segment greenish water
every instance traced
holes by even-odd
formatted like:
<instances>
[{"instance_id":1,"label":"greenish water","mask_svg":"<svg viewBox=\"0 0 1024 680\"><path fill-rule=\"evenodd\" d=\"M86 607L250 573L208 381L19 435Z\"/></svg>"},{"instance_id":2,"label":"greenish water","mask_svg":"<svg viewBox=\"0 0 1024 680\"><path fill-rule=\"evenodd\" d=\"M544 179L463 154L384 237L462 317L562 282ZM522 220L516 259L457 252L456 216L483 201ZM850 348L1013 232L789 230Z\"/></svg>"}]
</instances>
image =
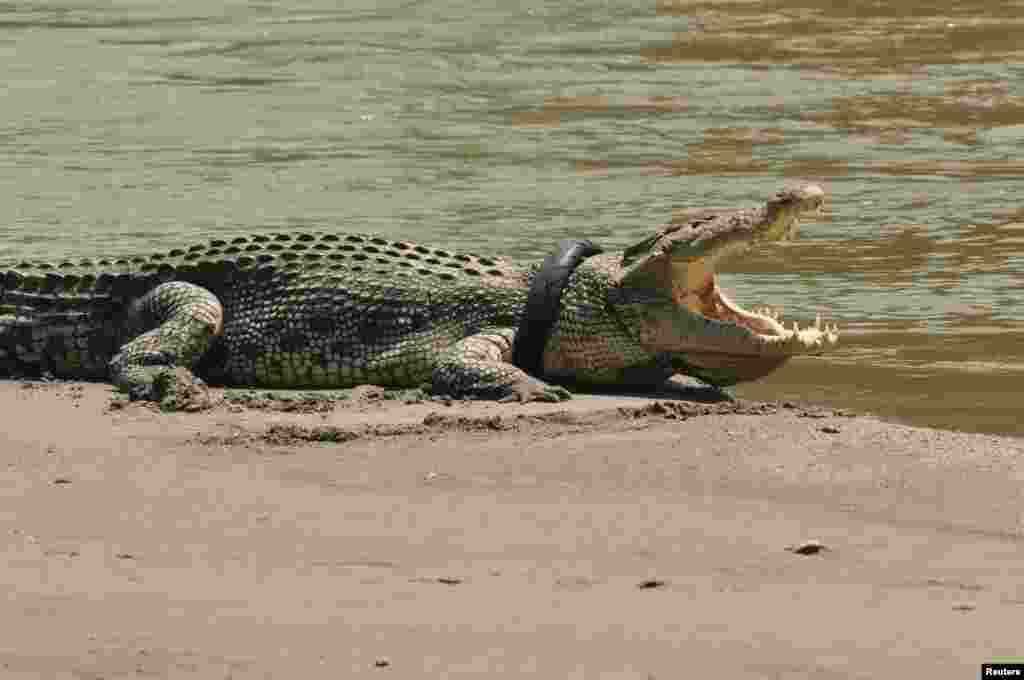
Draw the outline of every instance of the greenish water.
<instances>
[{"instance_id":1,"label":"greenish water","mask_svg":"<svg viewBox=\"0 0 1024 680\"><path fill-rule=\"evenodd\" d=\"M194 2L135 2L0 2L0 260L141 252L214 236L283 229L357 230L526 258L543 255L560 237L589 236L611 249L637 241L685 207L759 203L788 179L816 180L831 195L827 220L804 227L802 240L730 264L721 282L740 302L782 307L789 319L809 320L819 311L843 326L845 347L828 358L797 360L764 381L739 388L742 396L811 399L935 426L1024 434L1024 208L1020 196L1024 119L1019 42L1024 6L1009 2L851 4L842 8L816 3L582 2L347 2Z\"/></svg>"}]
</instances>

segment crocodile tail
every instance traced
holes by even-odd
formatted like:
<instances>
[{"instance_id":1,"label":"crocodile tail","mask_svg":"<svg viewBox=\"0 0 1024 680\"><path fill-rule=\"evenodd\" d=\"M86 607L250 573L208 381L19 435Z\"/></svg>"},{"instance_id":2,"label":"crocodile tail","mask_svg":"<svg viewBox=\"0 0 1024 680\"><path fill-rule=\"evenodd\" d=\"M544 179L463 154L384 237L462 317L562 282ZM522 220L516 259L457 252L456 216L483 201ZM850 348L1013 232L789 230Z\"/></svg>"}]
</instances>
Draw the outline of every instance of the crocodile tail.
<instances>
[{"instance_id":1,"label":"crocodile tail","mask_svg":"<svg viewBox=\"0 0 1024 680\"><path fill-rule=\"evenodd\" d=\"M0 377L36 377L47 376L84 379L101 379L107 376L107 363L123 340L125 327L116 320L136 292L153 284L136 274L117 274L86 272L65 273L25 268L0 272Z\"/></svg>"}]
</instances>

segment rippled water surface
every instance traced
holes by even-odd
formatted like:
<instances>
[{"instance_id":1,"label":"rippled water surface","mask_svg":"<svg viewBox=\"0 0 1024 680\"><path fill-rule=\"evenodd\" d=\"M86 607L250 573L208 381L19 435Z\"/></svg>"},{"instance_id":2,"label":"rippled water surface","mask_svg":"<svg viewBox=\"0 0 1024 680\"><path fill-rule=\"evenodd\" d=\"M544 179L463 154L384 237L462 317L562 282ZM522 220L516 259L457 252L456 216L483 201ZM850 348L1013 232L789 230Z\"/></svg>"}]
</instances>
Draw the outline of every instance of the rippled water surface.
<instances>
[{"instance_id":1,"label":"rippled water surface","mask_svg":"<svg viewBox=\"0 0 1024 680\"><path fill-rule=\"evenodd\" d=\"M781 306L789 318L808 320L821 310L845 329L843 350L827 357L796 360L769 378L737 390L741 395L822 401L936 426L1024 434L1024 253L1022 35L1024 6L1016 2L886 3L601 1L559 2L344 2L152 2L0 2L0 260L143 252L219 235L286 229L356 230L525 258L543 256L560 237L588 236L613 249L635 242L687 207L757 204L791 178L817 181L830 193L826 219L804 226L802 241L765 250L729 264L721 283L745 304Z\"/></svg>"}]
</instances>

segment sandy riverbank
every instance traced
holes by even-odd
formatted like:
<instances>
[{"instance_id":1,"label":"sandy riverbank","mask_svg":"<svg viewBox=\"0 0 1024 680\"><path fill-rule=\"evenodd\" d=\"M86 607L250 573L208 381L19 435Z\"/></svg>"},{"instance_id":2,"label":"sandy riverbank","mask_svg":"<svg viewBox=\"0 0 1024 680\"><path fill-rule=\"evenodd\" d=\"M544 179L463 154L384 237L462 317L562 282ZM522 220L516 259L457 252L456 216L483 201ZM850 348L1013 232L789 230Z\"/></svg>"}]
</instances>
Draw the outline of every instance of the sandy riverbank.
<instances>
[{"instance_id":1,"label":"sandy riverbank","mask_svg":"<svg viewBox=\"0 0 1024 680\"><path fill-rule=\"evenodd\" d=\"M919 429L799 407L669 403L640 398L587 396L559 405L405 403L377 399L371 389L349 403L314 402L233 404L198 414L163 414L139 405L110 409L110 389L102 385L27 385L0 384L4 606L0 611L0 677L245 678L432 677L654 678L717 677L785 678L976 677L980 663L995 656L1024 654L1019 622L1024 611L1024 440ZM807 556L787 549L814 539L827 549Z\"/></svg>"}]
</instances>

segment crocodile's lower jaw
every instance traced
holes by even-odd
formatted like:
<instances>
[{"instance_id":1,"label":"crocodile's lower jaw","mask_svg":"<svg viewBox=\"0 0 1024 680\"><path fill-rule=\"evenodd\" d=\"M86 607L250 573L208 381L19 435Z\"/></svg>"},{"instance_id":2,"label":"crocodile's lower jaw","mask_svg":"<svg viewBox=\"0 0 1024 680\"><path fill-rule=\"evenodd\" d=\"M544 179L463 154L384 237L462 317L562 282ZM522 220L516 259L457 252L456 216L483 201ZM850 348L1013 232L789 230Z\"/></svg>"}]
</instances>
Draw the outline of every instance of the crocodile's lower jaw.
<instances>
[{"instance_id":1,"label":"crocodile's lower jaw","mask_svg":"<svg viewBox=\"0 0 1024 680\"><path fill-rule=\"evenodd\" d=\"M685 352L684 364L676 367L684 373L698 377L709 383L723 387L742 382L757 380L776 370L789 359L790 355L762 356L731 354L712 352Z\"/></svg>"},{"instance_id":2,"label":"crocodile's lower jaw","mask_svg":"<svg viewBox=\"0 0 1024 680\"><path fill-rule=\"evenodd\" d=\"M785 328L774 313L768 310L754 312L746 310L723 294L712 278L698 295L700 303L686 306L706 318L726 324L733 324L747 330L749 334L726 333L703 347L680 348L676 361L682 365L676 367L720 387L758 379L776 370L794 355L820 353L837 344L838 336L834 328L823 327L819 316L813 326L801 329L794 324L792 329Z\"/></svg>"},{"instance_id":3,"label":"crocodile's lower jaw","mask_svg":"<svg viewBox=\"0 0 1024 680\"><path fill-rule=\"evenodd\" d=\"M733 323L746 329L753 333L755 341L751 344L750 354L767 359L784 359L796 354L816 353L834 346L838 340L838 331L836 327L823 325L819 314L812 325L801 329L795 322L789 330L780 321L778 315L767 309L752 312L743 308L725 295L715 283L706 299L703 312L706 317L722 322Z\"/></svg>"}]
</instances>

